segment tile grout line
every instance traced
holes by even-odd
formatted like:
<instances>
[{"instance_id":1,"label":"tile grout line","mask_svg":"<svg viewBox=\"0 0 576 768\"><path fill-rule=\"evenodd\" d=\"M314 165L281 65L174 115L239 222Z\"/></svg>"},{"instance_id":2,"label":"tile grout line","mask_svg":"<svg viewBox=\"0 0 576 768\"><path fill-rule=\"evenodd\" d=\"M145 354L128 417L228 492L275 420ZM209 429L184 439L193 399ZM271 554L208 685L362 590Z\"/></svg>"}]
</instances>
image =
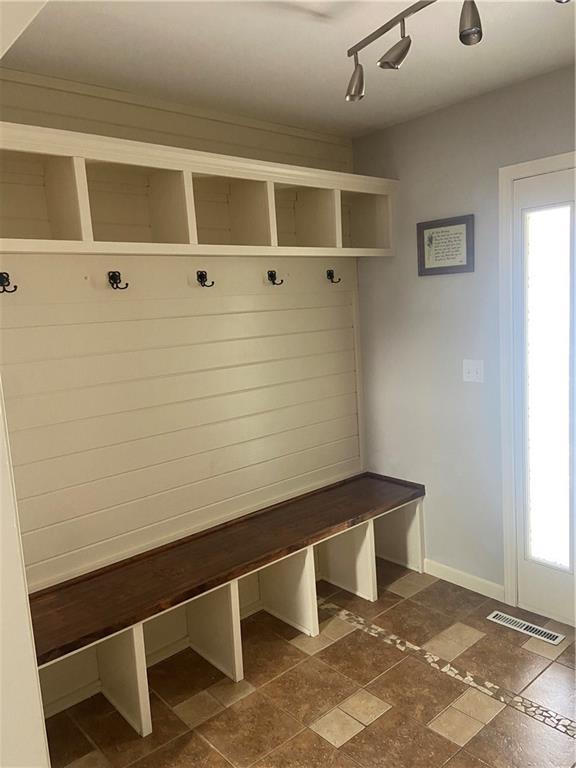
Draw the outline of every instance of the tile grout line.
<instances>
[{"instance_id":1,"label":"tile grout line","mask_svg":"<svg viewBox=\"0 0 576 768\"><path fill-rule=\"evenodd\" d=\"M393 645L402 652L410 651L421 658L433 668L477 690L510 706L532 718L576 740L576 722L536 703L520 695L507 690L489 681L479 681L472 675L467 672L464 674L447 662L422 648L388 632L360 616L340 607L326 598L318 598L318 605L335 617L347 622L362 631L372 636L380 638L389 645Z\"/></svg>"}]
</instances>

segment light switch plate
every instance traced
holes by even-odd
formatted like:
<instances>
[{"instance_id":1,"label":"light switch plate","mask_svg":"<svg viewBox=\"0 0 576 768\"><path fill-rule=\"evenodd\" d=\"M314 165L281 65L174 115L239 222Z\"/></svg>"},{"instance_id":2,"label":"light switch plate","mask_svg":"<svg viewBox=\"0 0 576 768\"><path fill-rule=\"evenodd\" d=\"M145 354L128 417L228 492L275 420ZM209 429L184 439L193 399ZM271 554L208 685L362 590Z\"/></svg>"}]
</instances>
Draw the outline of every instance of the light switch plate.
<instances>
[{"instance_id":1,"label":"light switch plate","mask_svg":"<svg viewBox=\"0 0 576 768\"><path fill-rule=\"evenodd\" d=\"M484 360L479 360L465 359L463 362L463 382L484 383Z\"/></svg>"}]
</instances>

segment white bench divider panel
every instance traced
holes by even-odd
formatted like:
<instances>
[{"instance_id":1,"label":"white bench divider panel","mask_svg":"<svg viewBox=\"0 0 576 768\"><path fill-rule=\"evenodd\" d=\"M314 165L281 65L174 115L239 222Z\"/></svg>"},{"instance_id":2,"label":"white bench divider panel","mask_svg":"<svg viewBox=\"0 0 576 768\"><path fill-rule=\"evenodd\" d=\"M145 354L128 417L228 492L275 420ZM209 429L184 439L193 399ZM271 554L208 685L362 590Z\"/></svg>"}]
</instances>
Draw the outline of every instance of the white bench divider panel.
<instances>
[{"instance_id":1,"label":"white bench divider panel","mask_svg":"<svg viewBox=\"0 0 576 768\"><path fill-rule=\"evenodd\" d=\"M98 665L103 694L131 726L143 737L149 735L152 731L150 704L147 679L145 650L142 624L140 623L97 644Z\"/></svg>"},{"instance_id":2,"label":"white bench divider panel","mask_svg":"<svg viewBox=\"0 0 576 768\"><path fill-rule=\"evenodd\" d=\"M195 599L187 604L187 621L190 647L235 682L243 680L243 672L238 581L235 580Z\"/></svg>"},{"instance_id":3,"label":"white bench divider panel","mask_svg":"<svg viewBox=\"0 0 576 768\"><path fill-rule=\"evenodd\" d=\"M377 588L374 534L374 521L370 520L328 539L317 545L319 560L319 570L323 579L339 587L370 601L376 601L378 597Z\"/></svg>"},{"instance_id":4,"label":"white bench divider panel","mask_svg":"<svg viewBox=\"0 0 576 768\"><path fill-rule=\"evenodd\" d=\"M310 636L319 635L318 615L316 597L316 583L313 547L308 547L276 562L259 571L260 597L263 609L274 616Z\"/></svg>"}]
</instances>

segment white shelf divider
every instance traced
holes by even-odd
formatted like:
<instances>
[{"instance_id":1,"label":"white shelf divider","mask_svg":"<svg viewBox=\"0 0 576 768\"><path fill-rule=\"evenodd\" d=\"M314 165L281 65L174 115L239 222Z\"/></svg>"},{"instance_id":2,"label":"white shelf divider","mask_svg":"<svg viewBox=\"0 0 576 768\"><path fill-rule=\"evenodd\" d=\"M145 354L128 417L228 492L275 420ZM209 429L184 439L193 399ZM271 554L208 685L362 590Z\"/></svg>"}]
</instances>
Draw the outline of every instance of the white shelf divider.
<instances>
[{"instance_id":1,"label":"white shelf divider","mask_svg":"<svg viewBox=\"0 0 576 768\"><path fill-rule=\"evenodd\" d=\"M143 737L152 733L152 726L147 678L145 648L142 624L138 624L102 642L97 646L98 665L103 694L131 726Z\"/></svg>"},{"instance_id":2,"label":"white shelf divider","mask_svg":"<svg viewBox=\"0 0 576 768\"><path fill-rule=\"evenodd\" d=\"M84 158L78 157L74 157L74 172L76 184L77 198L76 204L80 225L80 234L83 241L90 242L94 242L91 216L86 167Z\"/></svg>"},{"instance_id":3,"label":"white shelf divider","mask_svg":"<svg viewBox=\"0 0 576 768\"><path fill-rule=\"evenodd\" d=\"M187 606L187 622L190 647L235 682L243 680L243 667L241 641L240 614L238 587L238 581L234 580L214 590L191 601Z\"/></svg>"},{"instance_id":4,"label":"white shelf divider","mask_svg":"<svg viewBox=\"0 0 576 768\"><path fill-rule=\"evenodd\" d=\"M313 547L307 548L274 563L259 571L260 596L263 609L272 615L311 637L319 634L314 556Z\"/></svg>"}]
</instances>

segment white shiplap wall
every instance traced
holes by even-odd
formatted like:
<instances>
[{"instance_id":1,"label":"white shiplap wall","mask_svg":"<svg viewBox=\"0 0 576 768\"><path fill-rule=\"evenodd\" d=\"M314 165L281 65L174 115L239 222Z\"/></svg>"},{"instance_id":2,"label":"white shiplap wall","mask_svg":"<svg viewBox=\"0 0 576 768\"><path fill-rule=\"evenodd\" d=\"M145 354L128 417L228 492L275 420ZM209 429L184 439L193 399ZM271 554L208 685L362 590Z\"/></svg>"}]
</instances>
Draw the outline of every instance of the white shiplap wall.
<instances>
[{"instance_id":1,"label":"white shiplap wall","mask_svg":"<svg viewBox=\"0 0 576 768\"><path fill-rule=\"evenodd\" d=\"M322 259L238 259L129 256L111 257L72 255L4 255L1 269L9 272L19 291L0 296L1 362L29 587L31 591L353 473L360 469L356 388L355 328L356 268L354 260L338 259L337 265ZM130 284L128 291L113 291L105 280L108 269L119 269ZM216 286L202 290L195 281L196 269L207 269ZM277 288L268 284L264 274L273 267L286 282ZM331 286L324 276L327 267L335 267L343 282Z\"/></svg>"},{"instance_id":2,"label":"white shiplap wall","mask_svg":"<svg viewBox=\"0 0 576 768\"><path fill-rule=\"evenodd\" d=\"M0 67L0 118L5 121L121 138L248 158L340 171L353 171L352 143L349 139L330 134L209 111L192 104L179 104L105 88Z\"/></svg>"}]
</instances>

